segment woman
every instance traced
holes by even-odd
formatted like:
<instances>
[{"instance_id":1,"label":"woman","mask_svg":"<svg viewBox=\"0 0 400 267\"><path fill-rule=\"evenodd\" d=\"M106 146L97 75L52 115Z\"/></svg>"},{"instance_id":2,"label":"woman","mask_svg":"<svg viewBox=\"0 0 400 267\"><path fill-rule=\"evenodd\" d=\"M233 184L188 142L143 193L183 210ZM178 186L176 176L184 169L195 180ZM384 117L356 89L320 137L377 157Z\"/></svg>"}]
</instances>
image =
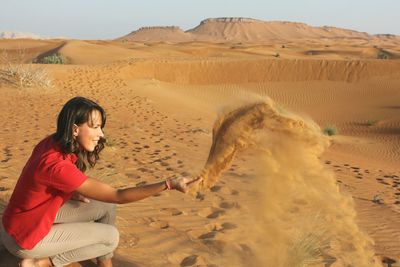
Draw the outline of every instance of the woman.
<instances>
[{"instance_id":1,"label":"woman","mask_svg":"<svg viewBox=\"0 0 400 267\"><path fill-rule=\"evenodd\" d=\"M110 203L122 204L139 200L168 189L175 189L185 193L188 185L193 182L185 178L168 179L165 181L140 187L134 187L123 189L116 189L106 184L86 176L84 172L89 167L94 167L104 146L105 141L103 131L106 121L106 116L103 108L91 100L81 97L75 97L66 103L59 114L56 133L42 140L34 149L20 176L2 219L4 229L1 232L1 240L9 252L22 259L20 266L63 266L70 263L88 259L97 258L98 266L108 267L112 266L111 258L119 240L119 234L114 225L115 221L115 205Z\"/></svg>"}]
</instances>

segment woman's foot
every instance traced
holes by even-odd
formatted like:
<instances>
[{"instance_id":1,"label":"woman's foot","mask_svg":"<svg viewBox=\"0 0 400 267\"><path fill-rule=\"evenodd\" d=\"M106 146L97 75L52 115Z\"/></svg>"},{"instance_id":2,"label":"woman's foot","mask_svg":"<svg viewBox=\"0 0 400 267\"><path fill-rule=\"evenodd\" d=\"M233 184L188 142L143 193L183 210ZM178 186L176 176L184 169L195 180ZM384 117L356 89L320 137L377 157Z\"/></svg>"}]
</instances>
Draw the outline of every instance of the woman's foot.
<instances>
[{"instance_id":1,"label":"woman's foot","mask_svg":"<svg viewBox=\"0 0 400 267\"><path fill-rule=\"evenodd\" d=\"M100 267L113 267L111 258L104 260L99 260L97 261L97 265Z\"/></svg>"},{"instance_id":2,"label":"woman's foot","mask_svg":"<svg viewBox=\"0 0 400 267\"><path fill-rule=\"evenodd\" d=\"M52 264L49 258L43 258L41 259L24 259L20 262L19 266L22 267L51 267L52 265Z\"/></svg>"}]
</instances>

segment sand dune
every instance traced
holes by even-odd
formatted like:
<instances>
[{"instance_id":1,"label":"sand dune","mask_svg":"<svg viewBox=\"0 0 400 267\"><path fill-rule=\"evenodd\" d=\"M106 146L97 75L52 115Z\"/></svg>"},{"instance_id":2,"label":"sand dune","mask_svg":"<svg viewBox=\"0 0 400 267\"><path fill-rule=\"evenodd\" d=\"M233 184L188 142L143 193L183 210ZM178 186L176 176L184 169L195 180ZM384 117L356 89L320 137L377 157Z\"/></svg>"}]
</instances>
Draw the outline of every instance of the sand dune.
<instances>
[{"instance_id":1,"label":"sand dune","mask_svg":"<svg viewBox=\"0 0 400 267\"><path fill-rule=\"evenodd\" d=\"M169 60L153 60L138 62L132 61L127 69L134 78L153 78L162 81L186 84L207 84L230 83L250 83L274 81L310 81L315 80L338 81L345 81L350 82L371 79L378 77L384 76L388 78L398 77L400 70L400 62L394 62L343 61L323 60L239 60L229 59L223 60L219 59L191 60Z\"/></svg>"},{"instance_id":2,"label":"sand dune","mask_svg":"<svg viewBox=\"0 0 400 267\"><path fill-rule=\"evenodd\" d=\"M225 59L224 63L238 58L240 61L257 60L261 62L271 59L279 60L283 59L304 60L314 59L322 61L330 60L344 61L338 65L354 64L355 60L361 60L360 64L382 64L382 58L391 60L391 64L400 58L400 51L396 43L383 43L376 45L356 41L352 44L345 40L341 43L336 41L329 41L322 43L310 40L305 40L298 42L286 42L277 44L225 43L190 42L174 44L166 42L147 43L127 41L93 41L71 40L5 40L0 43L0 53L6 53L13 58L18 58L22 54L23 61L27 63L50 54L58 53L64 56L70 64L96 64L145 59L165 60L184 61L215 61L215 59ZM279 61L270 61L280 65ZM381 61L372 61L378 59ZM372 60L371 62L364 60Z\"/></svg>"},{"instance_id":3,"label":"sand dune","mask_svg":"<svg viewBox=\"0 0 400 267\"><path fill-rule=\"evenodd\" d=\"M16 40L2 40L0 43L0 55L1 53L0 62L2 64L11 62L14 63L29 63L42 54L51 51L56 50L65 42L57 40L37 40L21 39Z\"/></svg>"}]
</instances>

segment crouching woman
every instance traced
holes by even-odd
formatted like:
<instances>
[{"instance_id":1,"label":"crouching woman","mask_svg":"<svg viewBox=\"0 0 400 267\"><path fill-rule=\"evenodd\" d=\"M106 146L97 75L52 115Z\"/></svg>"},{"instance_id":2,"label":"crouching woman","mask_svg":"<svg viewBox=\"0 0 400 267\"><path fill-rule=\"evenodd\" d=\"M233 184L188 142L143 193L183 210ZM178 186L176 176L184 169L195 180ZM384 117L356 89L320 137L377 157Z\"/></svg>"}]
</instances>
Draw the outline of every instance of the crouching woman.
<instances>
[{"instance_id":1,"label":"crouching woman","mask_svg":"<svg viewBox=\"0 0 400 267\"><path fill-rule=\"evenodd\" d=\"M106 115L104 109L96 103L83 97L75 97L65 104L58 116L56 133L47 137L36 145L19 178L2 219L3 228L0 233L1 241L9 252L21 259L20 266L63 266L73 262L97 258L97 266L112 267L111 259L119 241L119 233L115 226L116 211L115 204L119 204L137 201L169 189L175 189L182 192L186 192L188 185L192 182L185 178L169 179L161 182L140 187L117 189L95 179L87 177L84 173L88 167L94 167L104 146L105 141L103 131L106 121Z\"/></svg>"}]
</instances>

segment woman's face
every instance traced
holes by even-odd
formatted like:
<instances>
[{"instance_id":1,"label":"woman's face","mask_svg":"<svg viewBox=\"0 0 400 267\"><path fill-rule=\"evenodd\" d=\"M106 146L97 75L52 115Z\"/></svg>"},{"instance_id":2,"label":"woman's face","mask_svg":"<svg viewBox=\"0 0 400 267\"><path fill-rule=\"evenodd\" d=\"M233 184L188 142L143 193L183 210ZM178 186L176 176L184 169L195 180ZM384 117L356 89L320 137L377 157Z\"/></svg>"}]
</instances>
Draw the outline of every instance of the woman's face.
<instances>
[{"instance_id":1,"label":"woman's face","mask_svg":"<svg viewBox=\"0 0 400 267\"><path fill-rule=\"evenodd\" d=\"M89 121L83 124L79 125L74 125L73 133L75 139L79 143L80 147L89 152L93 152L99 141L104 136L103 132L101 128L102 122L102 118L101 114L98 110L94 110L89 118Z\"/></svg>"}]
</instances>

